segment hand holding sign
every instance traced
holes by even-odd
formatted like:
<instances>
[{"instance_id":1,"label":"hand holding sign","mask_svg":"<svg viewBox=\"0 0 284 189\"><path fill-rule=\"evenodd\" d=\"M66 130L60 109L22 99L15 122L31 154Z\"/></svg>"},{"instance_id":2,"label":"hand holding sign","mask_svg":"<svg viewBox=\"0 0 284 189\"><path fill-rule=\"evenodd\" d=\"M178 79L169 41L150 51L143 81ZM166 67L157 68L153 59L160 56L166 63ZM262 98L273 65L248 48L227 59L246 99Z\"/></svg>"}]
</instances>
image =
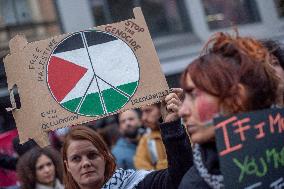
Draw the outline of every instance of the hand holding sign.
<instances>
[{"instance_id":1,"label":"hand holding sign","mask_svg":"<svg viewBox=\"0 0 284 189\"><path fill-rule=\"evenodd\" d=\"M180 88L172 88L170 94L166 96L164 101L162 101L162 105L161 109L162 115L164 122L169 122L177 120L179 117L178 112L180 107L182 103L181 101L183 93L183 90Z\"/></svg>"}]
</instances>

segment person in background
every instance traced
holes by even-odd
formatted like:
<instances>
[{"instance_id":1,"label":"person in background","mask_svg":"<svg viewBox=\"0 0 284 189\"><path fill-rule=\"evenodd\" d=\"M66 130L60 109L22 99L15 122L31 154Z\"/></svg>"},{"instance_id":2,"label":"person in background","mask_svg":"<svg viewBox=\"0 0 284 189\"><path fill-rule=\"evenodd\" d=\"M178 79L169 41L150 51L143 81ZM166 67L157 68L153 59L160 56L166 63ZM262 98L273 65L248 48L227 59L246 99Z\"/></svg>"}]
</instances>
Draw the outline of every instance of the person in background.
<instances>
[{"instance_id":1,"label":"person in background","mask_svg":"<svg viewBox=\"0 0 284 189\"><path fill-rule=\"evenodd\" d=\"M19 157L20 157L26 153L26 152L35 147L38 146L36 142L32 139L30 139L26 142L22 144L20 144L20 140L18 136L17 137L13 139L13 147L18 156Z\"/></svg>"},{"instance_id":2,"label":"person in background","mask_svg":"<svg viewBox=\"0 0 284 189\"><path fill-rule=\"evenodd\" d=\"M16 152L16 156L11 156L0 152L0 168L3 168L9 170L14 170L15 172L16 168L17 162L19 158L20 157L26 152L36 146L38 145L31 139L23 144L20 144L19 138L18 136L14 138L12 143L14 151Z\"/></svg>"},{"instance_id":3,"label":"person in background","mask_svg":"<svg viewBox=\"0 0 284 189\"><path fill-rule=\"evenodd\" d=\"M119 127L117 122L109 122L111 123L107 123L104 127L100 128L97 128L96 130L102 138L107 145L108 147L108 149L112 149L114 145L115 145L118 140L120 136L119 130L118 127Z\"/></svg>"},{"instance_id":4,"label":"person in background","mask_svg":"<svg viewBox=\"0 0 284 189\"><path fill-rule=\"evenodd\" d=\"M17 168L18 177L21 185L21 189L64 189L62 182L62 172L63 168L61 158L56 150L49 147L44 148L34 147L23 155L18 161Z\"/></svg>"},{"instance_id":5,"label":"person in background","mask_svg":"<svg viewBox=\"0 0 284 189\"><path fill-rule=\"evenodd\" d=\"M142 113L142 123L145 127L150 129L150 132L144 134L140 140L134 158L134 164L136 169L155 170L159 170L164 169L168 167L168 165L165 147L162 141L161 133L160 132L159 123L162 122L162 117L160 108L161 104L155 104L142 107L140 109Z\"/></svg>"},{"instance_id":6,"label":"person in background","mask_svg":"<svg viewBox=\"0 0 284 189\"><path fill-rule=\"evenodd\" d=\"M270 62L276 73L276 74L280 79L278 90L278 94L277 103L278 106L282 107L284 103L284 46L280 42L272 40L263 40L262 43L268 50L271 53L272 57L272 61Z\"/></svg>"},{"instance_id":7,"label":"person in background","mask_svg":"<svg viewBox=\"0 0 284 189\"><path fill-rule=\"evenodd\" d=\"M112 149L112 153L116 159L116 163L118 168L129 169L134 169L133 158L135 154L137 145L139 138L139 130L141 127L141 121L138 112L135 110L128 110L119 114L119 130L121 134L120 138Z\"/></svg>"},{"instance_id":8,"label":"person in background","mask_svg":"<svg viewBox=\"0 0 284 189\"><path fill-rule=\"evenodd\" d=\"M14 189L18 188L18 181L16 175L15 169L14 168L16 164L15 164L17 159L15 151L13 148L12 143L13 139L18 135L16 129L13 129L0 134L0 188L3 189Z\"/></svg>"},{"instance_id":9,"label":"person in background","mask_svg":"<svg viewBox=\"0 0 284 189\"><path fill-rule=\"evenodd\" d=\"M49 139L51 144L53 147L54 148L59 151L61 150L62 144L64 140L65 137L69 131L70 130L69 127L63 127L65 128L60 128L54 131L50 131L49 135Z\"/></svg>"},{"instance_id":10,"label":"person in background","mask_svg":"<svg viewBox=\"0 0 284 189\"><path fill-rule=\"evenodd\" d=\"M280 42L272 40L263 40L262 43L268 50L272 55L273 61L271 62L275 69L278 76L284 80L284 46Z\"/></svg>"}]
</instances>

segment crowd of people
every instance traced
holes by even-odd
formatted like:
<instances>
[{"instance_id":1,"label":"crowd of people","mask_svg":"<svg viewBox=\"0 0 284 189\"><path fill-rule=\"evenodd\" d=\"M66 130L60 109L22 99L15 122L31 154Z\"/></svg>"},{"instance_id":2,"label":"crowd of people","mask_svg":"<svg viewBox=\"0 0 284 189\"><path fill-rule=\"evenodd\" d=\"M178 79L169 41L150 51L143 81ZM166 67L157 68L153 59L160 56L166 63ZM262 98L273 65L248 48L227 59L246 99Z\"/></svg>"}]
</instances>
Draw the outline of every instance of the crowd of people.
<instances>
[{"instance_id":1,"label":"crowd of people","mask_svg":"<svg viewBox=\"0 0 284 189\"><path fill-rule=\"evenodd\" d=\"M220 164L216 147L215 131L212 119L221 115L228 115L273 107L282 107L284 90L284 50L279 42L268 40L262 41L249 37L244 37L222 33L216 33L208 41L198 57L194 61L190 62L180 78L181 88L176 88L160 103L146 106L136 110L129 110L120 113L109 123L94 127L90 125L73 126L67 129L59 130L51 134L52 147L40 148L35 144L28 145L18 157L8 157L2 153L0 157L0 166L4 169L17 171L18 184L13 188L32 189L124 189L141 188L166 189L205 189L210 188L217 189L224 188L224 178L220 170Z\"/></svg>"}]
</instances>

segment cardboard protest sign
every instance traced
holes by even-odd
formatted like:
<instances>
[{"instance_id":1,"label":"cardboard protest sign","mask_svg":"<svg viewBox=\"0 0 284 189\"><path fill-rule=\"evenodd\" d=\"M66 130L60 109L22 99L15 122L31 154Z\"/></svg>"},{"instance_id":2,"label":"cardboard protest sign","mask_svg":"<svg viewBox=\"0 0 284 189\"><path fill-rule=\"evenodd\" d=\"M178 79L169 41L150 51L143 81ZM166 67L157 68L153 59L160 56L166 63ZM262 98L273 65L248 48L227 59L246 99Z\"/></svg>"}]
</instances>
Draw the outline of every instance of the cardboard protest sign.
<instances>
[{"instance_id":1,"label":"cardboard protest sign","mask_svg":"<svg viewBox=\"0 0 284 189\"><path fill-rule=\"evenodd\" d=\"M225 184L225 188L237 188L239 189L244 188L248 189L257 188L284 188L284 109L278 109L271 109L247 113L240 114L228 117L217 118L214 120L215 124L216 139L220 162L221 167L221 171L224 176Z\"/></svg>"},{"instance_id":2,"label":"cardboard protest sign","mask_svg":"<svg viewBox=\"0 0 284 189\"><path fill-rule=\"evenodd\" d=\"M48 145L46 132L55 129L88 122L94 120L129 109L155 103L162 100L169 92L168 86L160 67L159 61L144 18L140 8L134 8L134 14L135 18L82 31L58 36L45 40L28 43L24 37L18 35L10 41L10 53L4 60L8 84L10 91L15 84L18 88L21 104L20 110L12 107L21 142L26 142L30 137L42 146ZM10 96L13 102L13 92Z\"/></svg>"}]
</instances>

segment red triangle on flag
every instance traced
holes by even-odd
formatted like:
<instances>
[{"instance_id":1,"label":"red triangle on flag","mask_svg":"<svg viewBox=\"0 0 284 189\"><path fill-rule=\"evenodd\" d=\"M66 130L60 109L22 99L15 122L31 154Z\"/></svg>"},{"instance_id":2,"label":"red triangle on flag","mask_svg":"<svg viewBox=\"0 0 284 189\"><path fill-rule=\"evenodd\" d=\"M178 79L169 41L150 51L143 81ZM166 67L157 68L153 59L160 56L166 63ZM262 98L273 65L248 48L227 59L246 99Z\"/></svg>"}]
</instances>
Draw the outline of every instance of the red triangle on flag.
<instances>
[{"instance_id":1,"label":"red triangle on flag","mask_svg":"<svg viewBox=\"0 0 284 189\"><path fill-rule=\"evenodd\" d=\"M61 102L64 98L75 86L78 82L84 75L87 71L87 68L82 67L77 65L73 63L57 57L53 56L50 59L48 66L48 82L50 89L57 100L59 102Z\"/></svg>"}]
</instances>

